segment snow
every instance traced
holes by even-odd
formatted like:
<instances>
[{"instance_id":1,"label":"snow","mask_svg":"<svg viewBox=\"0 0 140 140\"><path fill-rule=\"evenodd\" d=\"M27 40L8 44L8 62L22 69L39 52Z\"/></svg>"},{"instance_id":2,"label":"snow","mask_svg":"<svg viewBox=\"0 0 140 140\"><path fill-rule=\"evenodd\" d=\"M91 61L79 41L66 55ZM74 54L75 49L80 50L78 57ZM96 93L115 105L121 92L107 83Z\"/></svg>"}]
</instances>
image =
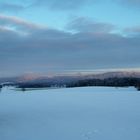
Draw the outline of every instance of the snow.
<instances>
[{"instance_id":1,"label":"snow","mask_svg":"<svg viewBox=\"0 0 140 140\"><path fill-rule=\"evenodd\" d=\"M87 87L83 88L73 88L37 90L27 91L25 92L12 90L5 88L1 91L0 96L0 140L140 140L140 92L131 87L129 88L121 88L99 87Z\"/></svg>"}]
</instances>

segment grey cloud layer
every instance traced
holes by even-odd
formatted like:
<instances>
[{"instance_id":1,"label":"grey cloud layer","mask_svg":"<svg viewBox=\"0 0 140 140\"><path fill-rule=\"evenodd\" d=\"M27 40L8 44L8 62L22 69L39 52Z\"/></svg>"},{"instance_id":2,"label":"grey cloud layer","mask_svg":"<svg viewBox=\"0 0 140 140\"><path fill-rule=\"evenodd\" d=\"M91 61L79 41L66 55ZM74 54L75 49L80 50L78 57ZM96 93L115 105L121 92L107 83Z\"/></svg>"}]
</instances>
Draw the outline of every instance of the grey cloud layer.
<instances>
[{"instance_id":1,"label":"grey cloud layer","mask_svg":"<svg viewBox=\"0 0 140 140\"><path fill-rule=\"evenodd\" d=\"M134 35L140 35L140 26L134 26L136 27L131 27L124 29L124 32L126 32L130 34L131 36L131 34Z\"/></svg>"},{"instance_id":2,"label":"grey cloud layer","mask_svg":"<svg viewBox=\"0 0 140 140\"><path fill-rule=\"evenodd\" d=\"M71 69L69 70L84 69L92 69L111 68L136 67L140 67L139 61L140 57L139 53L140 51L140 36L130 37L124 37L120 35L104 32L101 33L99 27L99 34L97 30L94 32L90 31L82 30L80 26L80 31L74 34L69 32L59 31L60 30L51 29L30 23L14 17L8 17L4 15L0 17L0 63L1 68L0 71L1 75L0 76L10 74L18 74L26 72L44 72L62 70ZM15 30L8 27L9 25L15 28ZM21 34L22 32L26 32L26 34Z\"/></svg>"}]
</instances>

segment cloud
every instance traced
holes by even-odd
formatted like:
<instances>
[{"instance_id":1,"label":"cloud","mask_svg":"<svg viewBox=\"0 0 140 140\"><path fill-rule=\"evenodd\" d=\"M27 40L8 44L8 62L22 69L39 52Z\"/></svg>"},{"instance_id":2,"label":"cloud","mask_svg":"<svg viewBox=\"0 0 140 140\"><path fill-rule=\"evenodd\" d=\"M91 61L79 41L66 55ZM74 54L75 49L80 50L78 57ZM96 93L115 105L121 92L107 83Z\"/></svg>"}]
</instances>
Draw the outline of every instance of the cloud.
<instances>
[{"instance_id":1,"label":"cloud","mask_svg":"<svg viewBox=\"0 0 140 140\"><path fill-rule=\"evenodd\" d=\"M135 27L131 27L124 29L124 33L125 32L132 34L139 34L140 36L140 26L133 26Z\"/></svg>"},{"instance_id":2,"label":"cloud","mask_svg":"<svg viewBox=\"0 0 140 140\"><path fill-rule=\"evenodd\" d=\"M119 34L115 34L108 32L97 34L94 31L88 32L85 29L80 32L74 33L62 31L55 29L51 29L47 27L43 27L18 18L1 15L0 17L1 21L0 26L0 65L1 69L0 70L1 76L14 75L20 74L31 71L39 73L56 72L60 70L69 70L90 69L121 68L136 67L140 67L139 61L140 57L139 53L140 51L140 38L133 36L127 36L125 37ZM8 29L9 26L15 27L17 30ZM27 33L27 35L24 34Z\"/></svg>"},{"instance_id":3,"label":"cloud","mask_svg":"<svg viewBox=\"0 0 140 140\"><path fill-rule=\"evenodd\" d=\"M76 18L70 22L67 26L68 29L80 32L90 32L99 33L112 32L110 31L114 30L115 26L111 24L99 22L97 22L91 19L86 17L87 18L83 17L78 17L80 18Z\"/></svg>"},{"instance_id":4,"label":"cloud","mask_svg":"<svg viewBox=\"0 0 140 140\"><path fill-rule=\"evenodd\" d=\"M140 38L140 26L134 26L132 27L128 27L123 30L123 33L128 36L131 37L136 38Z\"/></svg>"},{"instance_id":5,"label":"cloud","mask_svg":"<svg viewBox=\"0 0 140 140\"><path fill-rule=\"evenodd\" d=\"M42 38L60 38L64 37L64 38L66 37L68 33L66 33L62 31L57 30L49 28L48 27L37 24L32 23L22 19L12 16L0 15L0 28L7 31L13 32L17 32L18 35L18 32L21 36L22 34L25 35L29 35L28 37L38 38L40 34L41 36L42 34Z\"/></svg>"},{"instance_id":6,"label":"cloud","mask_svg":"<svg viewBox=\"0 0 140 140\"><path fill-rule=\"evenodd\" d=\"M13 31L11 30L16 31L20 33L21 32L25 33L24 32L28 33L29 31L33 31L38 29L42 29L43 27L40 26L26 21L19 18L14 17L12 16L0 15L0 25L2 29L2 27L4 28Z\"/></svg>"}]
</instances>

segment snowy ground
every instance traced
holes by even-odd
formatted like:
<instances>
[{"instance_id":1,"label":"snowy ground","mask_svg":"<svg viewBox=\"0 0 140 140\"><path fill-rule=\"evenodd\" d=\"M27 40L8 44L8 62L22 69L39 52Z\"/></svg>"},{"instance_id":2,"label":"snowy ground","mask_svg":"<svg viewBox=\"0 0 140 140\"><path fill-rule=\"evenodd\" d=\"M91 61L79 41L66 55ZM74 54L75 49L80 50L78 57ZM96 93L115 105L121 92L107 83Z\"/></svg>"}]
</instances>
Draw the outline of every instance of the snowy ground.
<instances>
[{"instance_id":1,"label":"snowy ground","mask_svg":"<svg viewBox=\"0 0 140 140\"><path fill-rule=\"evenodd\" d=\"M59 89L43 90L37 90L24 92L5 89L2 90L0 94L0 140L140 140L140 93L133 88L120 88L96 87L88 87L84 88Z\"/></svg>"}]
</instances>

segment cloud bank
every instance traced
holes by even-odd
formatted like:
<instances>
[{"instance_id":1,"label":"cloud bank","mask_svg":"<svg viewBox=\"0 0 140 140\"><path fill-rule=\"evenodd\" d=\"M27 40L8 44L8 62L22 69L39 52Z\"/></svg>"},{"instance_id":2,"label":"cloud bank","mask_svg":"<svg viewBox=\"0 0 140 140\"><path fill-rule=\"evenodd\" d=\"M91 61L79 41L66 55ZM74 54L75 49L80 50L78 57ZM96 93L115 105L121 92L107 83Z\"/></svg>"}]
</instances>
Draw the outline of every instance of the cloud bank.
<instances>
[{"instance_id":1,"label":"cloud bank","mask_svg":"<svg viewBox=\"0 0 140 140\"><path fill-rule=\"evenodd\" d=\"M140 51L140 38L139 34L132 36L127 36L127 31L125 31L125 36L119 34L111 33L115 27L109 24L105 23L100 23L93 21L93 23L87 19L79 18L75 19L66 26L77 31L76 33L57 30L58 29L52 29L39 25L14 17L0 15L0 65L1 67L0 72L0 76L12 75L21 74L27 72L42 72L42 73L62 71L65 70L96 69L121 68L140 67L139 61L140 57L139 53ZM140 30L136 30L138 32Z\"/></svg>"}]
</instances>

